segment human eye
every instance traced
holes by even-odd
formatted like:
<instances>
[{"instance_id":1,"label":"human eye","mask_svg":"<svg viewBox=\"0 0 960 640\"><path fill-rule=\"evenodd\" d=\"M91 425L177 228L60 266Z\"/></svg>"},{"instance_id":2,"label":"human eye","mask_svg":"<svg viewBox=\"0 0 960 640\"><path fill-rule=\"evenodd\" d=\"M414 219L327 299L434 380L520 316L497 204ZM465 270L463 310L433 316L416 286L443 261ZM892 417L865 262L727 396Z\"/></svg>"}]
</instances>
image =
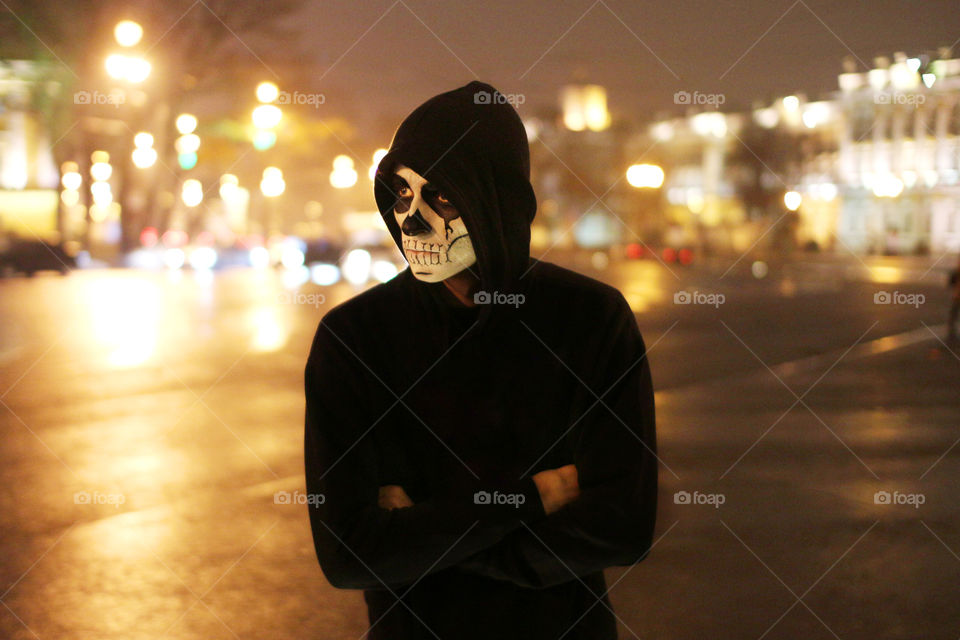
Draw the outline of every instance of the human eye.
<instances>
[{"instance_id":1,"label":"human eye","mask_svg":"<svg viewBox=\"0 0 960 640\"><path fill-rule=\"evenodd\" d=\"M402 178L398 176L394 176L391 183L391 186L395 194L400 198L404 199L413 197L413 192L408 183Z\"/></svg>"}]
</instances>

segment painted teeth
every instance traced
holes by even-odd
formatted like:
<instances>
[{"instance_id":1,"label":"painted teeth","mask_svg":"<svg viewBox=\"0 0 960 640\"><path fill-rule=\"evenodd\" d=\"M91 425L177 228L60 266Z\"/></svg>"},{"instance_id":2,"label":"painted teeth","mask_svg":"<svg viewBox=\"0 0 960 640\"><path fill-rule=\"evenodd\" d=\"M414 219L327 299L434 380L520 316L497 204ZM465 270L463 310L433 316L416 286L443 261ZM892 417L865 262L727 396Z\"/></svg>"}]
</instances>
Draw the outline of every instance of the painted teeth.
<instances>
[{"instance_id":1,"label":"painted teeth","mask_svg":"<svg viewBox=\"0 0 960 640\"><path fill-rule=\"evenodd\" d=\"M412 240L404 242L403 246L409 262L419 265L439 265L443 262L450 262L445 250L447 246L437 243L429 243Z\"/></svg>"}]
</instances>

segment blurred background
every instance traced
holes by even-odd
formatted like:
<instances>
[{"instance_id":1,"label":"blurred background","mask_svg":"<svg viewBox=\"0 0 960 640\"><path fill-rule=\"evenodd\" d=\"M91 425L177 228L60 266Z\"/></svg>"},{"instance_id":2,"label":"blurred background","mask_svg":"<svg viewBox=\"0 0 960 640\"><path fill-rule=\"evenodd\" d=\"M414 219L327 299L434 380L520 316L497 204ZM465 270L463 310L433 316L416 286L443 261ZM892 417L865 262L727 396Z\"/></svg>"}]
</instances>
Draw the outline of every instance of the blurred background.
<instances>
[{"instance_id":1,"label":"blurred background","mask_svg":"<svg viewBox=\"0 0 960 640\"><path fill-rule=\"evenodd\" d=\"M310 3L293 0L126 2L0 0L0 541L0 638L264 637L358 638L367 628L361 595L330 588L315 562L303 499L301 375L314 330L326 310L406 268L373 201L373 172L399 122L426 98L477 79L492 83L524 119L539 207L532 229L532 254L619 287L635 311L649 349L658 403L662 489L657 548L638 568L610 571L611 594L623 637L956 638L960 612L950 594L960 574L960 525L956 513L960 353L946 335L960 242L960 59L954 2L632 3L598 0L579 3L394 1Z\"/></svg>"}]
</instances>

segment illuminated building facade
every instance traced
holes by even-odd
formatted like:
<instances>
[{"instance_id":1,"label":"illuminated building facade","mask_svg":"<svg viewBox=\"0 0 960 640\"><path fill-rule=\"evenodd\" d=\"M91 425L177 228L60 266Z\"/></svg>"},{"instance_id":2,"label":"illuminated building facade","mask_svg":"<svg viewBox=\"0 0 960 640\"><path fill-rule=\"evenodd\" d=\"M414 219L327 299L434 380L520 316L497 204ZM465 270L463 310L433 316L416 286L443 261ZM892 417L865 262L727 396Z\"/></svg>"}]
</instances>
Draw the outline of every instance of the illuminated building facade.
<instances>
[{"instance_id":1,"label":"illuminated building facade","mask_svg":"<svg viewBox=\"0 0 960 640\"><path fill-rule=\"evenodd\" d=\"M49 138L43 118L35 107L36 92L53 89L42 80L46 70L35 62L18 61L0 61L0 233L13 233L24 237L47 236L56 230L58 173L53 157Z\"/></svg>"},{"instance_id":2,"label":"illuminated building facade","mask_svg":"<svg viewBox=\"0 0 960 640\"><path fill-rule=\"evenodd\" d=\"M647 134L666 154L668 218L702 235L718 236L727 248L738 250L766 229L756 220L789 220L782 201L759 211L749 199L750 164L758 165L757 190L780 194L794 190L802 196L790 234L796 245L858 252L898 254L935 253L960 250L960 61L946 49L933 56L909 57L902 53L875 59L873 69L860 72L848 61L839 77L840 90L824 100L808 101L803 95L787 96L743 114L706 111L656 121Z\"/></svg>"},{"instance_id":3,"label":"illuminated building facade","mask_svg":"<svg viewBox=\"0 0 960 640\"><path fill-rule=\"evenodd\" d=\"M843 192L843 205L837 230L838 238L857 251L894 253L941 252L960 248L960 61L941 50L939 60L895 54L894 59L876 58L873 69L866 72L847 71L839 76L841 90L836 99L843 119L836 172Z\"/></svg>"}]
</instances>

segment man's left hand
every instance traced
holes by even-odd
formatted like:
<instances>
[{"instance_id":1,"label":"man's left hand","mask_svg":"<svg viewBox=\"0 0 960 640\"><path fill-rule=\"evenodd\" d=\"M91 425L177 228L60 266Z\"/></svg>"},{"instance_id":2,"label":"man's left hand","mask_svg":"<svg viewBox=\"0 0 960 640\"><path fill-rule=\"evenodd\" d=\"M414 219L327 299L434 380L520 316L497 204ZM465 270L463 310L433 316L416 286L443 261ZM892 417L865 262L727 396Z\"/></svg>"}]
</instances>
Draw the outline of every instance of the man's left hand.
<instances>
[{"instance_id":1,"label":"man's left hand","mask_svg":"<svg viewBox=\"0 0 960 640\"><path fill-rule=\"evenodd\" d=\"M400 485L387 485L379 488L378 506L382 508L390 510L400 508L413 506L413 502Z\"/></svg>"}]
</instances>

